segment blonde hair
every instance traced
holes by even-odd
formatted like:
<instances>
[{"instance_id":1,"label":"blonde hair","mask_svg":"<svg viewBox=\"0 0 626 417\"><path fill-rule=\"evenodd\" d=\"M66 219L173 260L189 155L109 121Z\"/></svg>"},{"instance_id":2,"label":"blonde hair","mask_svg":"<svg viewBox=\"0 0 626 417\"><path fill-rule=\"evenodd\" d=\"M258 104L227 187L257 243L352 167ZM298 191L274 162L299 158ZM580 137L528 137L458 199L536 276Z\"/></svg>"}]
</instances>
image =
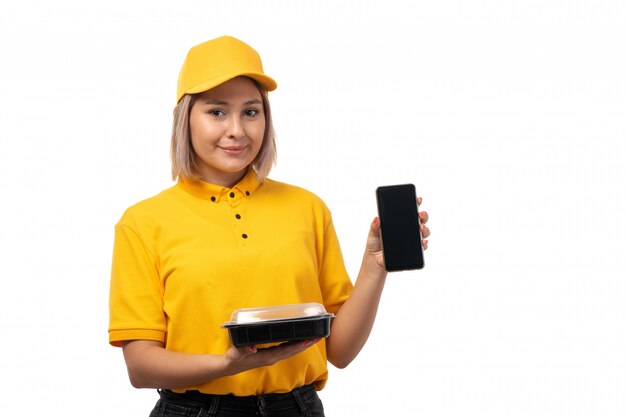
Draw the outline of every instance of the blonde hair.
<instances>
[{"instance_id":1,"label":"blonde hair","mask_svg":"<svg viewBox=\"0 0 626 417\"><path fill-rule=\"evenodd\" d=\"M189 119L191 110L199 94L185 94L178 103L174 111L170 153L172 166L171 167L172 178L175 180L180 177L193 178L199 178L198 165L198 157L192 146ZM250 165L257 175L257 179L261 182L266 178L276 162L276 154L275 133L272 120L268 94L256 81L252 79L261 94L262 98L265 121L265 130L262 144L257 155Z\"/></svg>"}]
</instances>

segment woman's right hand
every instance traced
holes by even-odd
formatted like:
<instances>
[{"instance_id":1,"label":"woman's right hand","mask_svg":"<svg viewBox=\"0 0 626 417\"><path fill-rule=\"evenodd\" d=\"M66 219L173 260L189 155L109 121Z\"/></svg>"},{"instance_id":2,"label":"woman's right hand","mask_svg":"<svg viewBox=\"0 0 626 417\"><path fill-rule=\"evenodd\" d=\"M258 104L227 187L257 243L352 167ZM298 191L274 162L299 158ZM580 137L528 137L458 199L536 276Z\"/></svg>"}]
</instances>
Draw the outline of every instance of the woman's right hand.
<instances>
[{"instance_id":1,"label":"woman's right hand","mask_svg":"<svg viewBox=\"0 0 626 417\"><path fill-rule=\"evenodd\" d=\"M320 339L309 340L283 343L279 345L266 348L258 349L255 345L242 347L231 347L226 353L227 368L234 374L260 367L269 366L302 352L318 342Z\"/></svg>"}]
</instances>

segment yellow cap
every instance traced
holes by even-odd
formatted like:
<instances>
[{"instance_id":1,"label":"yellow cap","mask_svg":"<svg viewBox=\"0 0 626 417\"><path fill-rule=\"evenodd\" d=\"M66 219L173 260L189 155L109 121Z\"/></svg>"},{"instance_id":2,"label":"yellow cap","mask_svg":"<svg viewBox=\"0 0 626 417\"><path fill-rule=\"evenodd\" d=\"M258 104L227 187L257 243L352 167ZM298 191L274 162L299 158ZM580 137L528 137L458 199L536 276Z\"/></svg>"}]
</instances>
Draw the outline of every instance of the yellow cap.
<instances>
[{"instance_id":1,"label":"yellow cap","mask_svg":"<svg viewBox=\"0 0 626 417\"><path fill-rule=\"evenodd\" d=\"M268 91L276 89L277 83L271 78L264 74L261 60L259 54L251 47L238 39L228 36L223 36L194 46L190 49L184 62L179 75L177 91L177 103L186 94L192 94L204 92L238 76L247 76L257 81Z\"/></svg>"}]
</instances>

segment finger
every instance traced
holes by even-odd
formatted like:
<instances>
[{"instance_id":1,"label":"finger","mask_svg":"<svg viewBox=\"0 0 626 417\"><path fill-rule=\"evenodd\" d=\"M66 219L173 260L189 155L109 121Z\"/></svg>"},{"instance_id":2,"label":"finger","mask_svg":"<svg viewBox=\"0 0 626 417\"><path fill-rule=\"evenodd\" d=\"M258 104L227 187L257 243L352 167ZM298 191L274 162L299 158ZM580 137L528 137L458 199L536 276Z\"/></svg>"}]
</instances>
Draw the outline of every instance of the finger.
<instances>
[{"instance_id":1,"label":"finger","mask_svg":"<svg viewBox=\"0 0 626 417\"><path fill-rule=\"evenodd\" d=\"M378 217L375 217L373 221L371 222L369 234L374 236L378 236L380 228L380 221Z\"/></svg>"},{"instance_id":2,"label":"finger","mask_svg":"<svg viewBox=\"0 0 626 417\"><path fill-rule=\"evenodd\" d=\"M303 351L317 343L321 339L309 339L302 341L289 342L273 347L278 351L281 356L288 357L292 356Z\"/></svg>"},{"instance_id":3,"label":"finger","mask_svg":"<svg viewBox=\"0 0 626 417\"><path fill-rule=\"evenodd\" d=\"M232 346L228 351L226 355L231 359L237 362L247 359L247 358L256 354L257 350L256 345L248 346L238 347Z\"/></svg>"},{"instance_id":4,"label":"finger","mask_svg":"<svg viewBox=\"0 0 626 417\"><path fill-rule=\"evenodd\" d=\"M423 224L428 222L429 218L429 216L427 212L425 211L419 213L420 222Z\"/></svg>"},{"instance_id":5,"label":"finger","mask_svg":"<svg viewBox=\"0 0 626 417\"><path fill-rule=\"evenodd\" d=\"M305 341L304 346L308 347L313 345L320 341L321 339L322 338L318 338L316 339L312 339Z\"/></svg>"},{"instance_id":6,"label":"finger","mask_svg":"<svg viewBox=\"0 0 626 417\"><path fill-rule=\"evenodd\" d=\"M424 225L421 225L421 232L422 238L426 238L430 236L431 233L428 227Z\"/></svg>"},{"instance_id":7,"label":"finger","mask_svg":"<svg viewBox=\"0 0 626 417\"><path fill-rule=\"evenodd\" d=\"M428 248L428 240L422 240L422 244L423 250L427 250Z\"/></svg>"},{"instance_id":8,"label":"finger","mask_svg":"<svg viewBox=\"0 0 626 417\"><path fill-rule=\"evenodd\" d=\"M240 357L241 358L245 358L249 356L257 353L257 349L256 345L249 345L251 346L235 347L234 350L236 352L236 356Z\"/></svg>"},{"instance_id":9,"label":"finger","mask_svg":"<svg viewBox=\"0 0 626 417\"><path fill-rule=\"evenodd\" d=\"M419 207L422 203L422 197L418 197L417 200L418 205Z\"/></svg>"},{"instance_id":10,"label":"finger","mask_svg":"<svg viewBox=\"0 0 626 417\"><path fill-rule=\"evenodd\" d=\"M294 342L288 342L259 351L257 359L263 363L269 365L288 358L302 352L314 344L309 340L304 341Z\"/></svg>"}]
</instances>

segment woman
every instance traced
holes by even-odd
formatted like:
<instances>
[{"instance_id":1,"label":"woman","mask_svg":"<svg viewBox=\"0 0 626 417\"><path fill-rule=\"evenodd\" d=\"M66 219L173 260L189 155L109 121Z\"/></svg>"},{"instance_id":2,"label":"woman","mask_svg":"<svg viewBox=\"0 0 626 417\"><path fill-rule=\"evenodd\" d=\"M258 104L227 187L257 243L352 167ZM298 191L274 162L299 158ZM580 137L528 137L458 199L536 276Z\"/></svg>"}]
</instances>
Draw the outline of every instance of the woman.
<instances>
[{"instance_id":1,"label":"woman","mask_svg":"<svg viewBox=\"0 0 626 417\"><path fill-rule=\"evenodd\" d=\"M267 92L276 89L275 81L264 74L260 58L249 45L226 35L191 48L180 72L172 138L172 172L177 185L128 209L117 224L111 281L109 343L122 347L132 386L158 389L161 396L151 416L190 415L323 415L323 407L315 391L323 388L327 378L327 360L340 369L348 365L361 350L371 331L386 276L381 250L377 218L371 224L360 271L354 287L346 272L330 213L320 198L303 189L267 179L275 158L274 134ZM300 303L319 302L334 316L329 338L288 343L263 349L231 347L226 330L219 328L236 308ZM421 212L421 222L427 222L427 213ZM431 233L423 225L423 238Z\"/></svg>"}]
</instances>

